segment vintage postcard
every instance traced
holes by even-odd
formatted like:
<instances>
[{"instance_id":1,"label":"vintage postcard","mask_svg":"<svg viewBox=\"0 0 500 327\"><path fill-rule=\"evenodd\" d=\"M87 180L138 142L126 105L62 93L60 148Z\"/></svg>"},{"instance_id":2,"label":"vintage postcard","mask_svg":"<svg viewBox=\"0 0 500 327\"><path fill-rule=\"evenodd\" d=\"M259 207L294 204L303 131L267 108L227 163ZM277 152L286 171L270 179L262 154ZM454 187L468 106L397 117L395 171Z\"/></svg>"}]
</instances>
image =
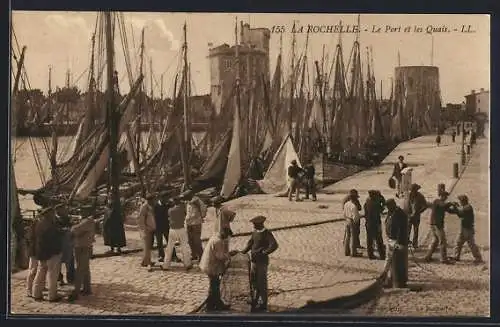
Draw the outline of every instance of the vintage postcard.
<instances>
[{"instance_id":1,"label":"vintage postcard","mask_svg":"<svg viewBox=\"0 0 500 327\"><path fill-rule=\"evenodd\" d=\"M10 314L59 315L246 315L289 313L376 316L490 316L489 116L490 112L490 16L484 15L184 13L152 12L61 12L13 11L11 23L11 149Z\"/></svg>"}]
</instances>

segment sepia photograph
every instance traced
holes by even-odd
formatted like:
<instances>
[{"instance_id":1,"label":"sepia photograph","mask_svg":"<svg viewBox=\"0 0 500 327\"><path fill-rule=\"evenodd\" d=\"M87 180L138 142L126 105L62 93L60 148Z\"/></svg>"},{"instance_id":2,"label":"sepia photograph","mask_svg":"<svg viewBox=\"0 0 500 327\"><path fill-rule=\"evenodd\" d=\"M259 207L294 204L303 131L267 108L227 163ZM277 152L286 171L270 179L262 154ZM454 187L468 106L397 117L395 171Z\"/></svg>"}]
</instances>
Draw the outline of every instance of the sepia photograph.
<instances>
[{"instance_id":1,"label":"sepia photograph","mask_svg":"<svg viewBox=\"0 0 500 327\"><path fill-rule=\"evenodd\" d=\"M335 316L440 317L490 317L490 16L478 14L370 14L27 11L12 11L10 25L10 149L8 153L10 202L9 315L82 316L170 316L241 315L245 317L319 314Z\"/></svg>"}]
</instances>

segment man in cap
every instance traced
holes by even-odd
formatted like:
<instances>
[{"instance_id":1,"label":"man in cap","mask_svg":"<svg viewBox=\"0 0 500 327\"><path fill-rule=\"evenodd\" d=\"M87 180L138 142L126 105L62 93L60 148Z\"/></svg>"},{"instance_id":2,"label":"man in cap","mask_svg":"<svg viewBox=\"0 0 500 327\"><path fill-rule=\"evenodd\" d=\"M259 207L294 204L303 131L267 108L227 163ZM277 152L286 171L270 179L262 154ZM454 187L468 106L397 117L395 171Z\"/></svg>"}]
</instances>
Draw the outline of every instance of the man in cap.
<instances>
[{"instance_id":1,"label":"man in cap","mask_svg":"<svg viewBox=\"0 0 500 327\"><path fill-rule=\"evenodd\" d=\"M300 201L299 194L300 196L300 184L299 175L302 171L302 170L298 165L296 160L292 160L287 172L290 179L290 186L288 194L288 197L289 201L292 201L292 196L295 191L295 201Z\"/></svg>"},{"instance_id":2,"label":"man in cap","mask_svg":"<svg viewBox=\"0 0 500 327\"><path fill-rule=\"evenodd\" d=\"M475 220L473 207L471 205L467 196L465 195L458 196L459 204L452 211L460 218L461 222L461 229L456 241L456 245L454 251L455 257L453 258L457 261L460 261L461 251L463 246L466 241L470 248L472 254L474 258L474 263L479 264L484 262L479 249L475 242L474 220Z\"/></svg>"},{"instance_id":3,"label":"man in cap","mask_svg":"<svg viewBox=\"0 0 500 327\"><path fill-rule=\"evenodd\" d=\"M346 221L346 228L344 241L345 253L346 256L351 256L356 257L362 255L356 251L360 246L359 236L360 230L360 224L361 214L360 216L361 205L359 202L359 195L356 189L352 189L343 205L343 210L344 218Z\"/></svg>"},{"instance_id":4,"label":"man in cap","mask_svg":"<svg viewBox=\"0 0 500 327\"><path fill-rule=\"evenodd\" d=\"M168 210L170 227L165 260L162 266L162 269L168 269L172 260L173 251L176 243L179 242L182 254L182 259L185 269L188 270L192 268L191 251L189 247L187 231L185 227L186 207L182 202L180 197L173 198L174 206Z\"/></svg>"},{"instance_id":5,"label":"man in cap","mask_svg":"<svg viewBox=\"0 0 500 327\"><path fill-rule=\"evenodd\" d=\"M148 267L149 271L151 271L153 265L151 257L153 238L156 229L156 225L154 211L153 207L154 205L154 196L149 193L145 195L145 200L141 206L138 218L138 224L142 240L143 240L143 256L141 266L144 267Z\"/></svg>"},{"instance_id":6,"label":"man in cap","mask_svg":"<svg viewBox=\"0 0 500 327\"><path fill-rule=\"evenodd\" d=\"M45 285L46 277L48 280L48 298L50 302L55 302L59 301L63 298L57 294L57 282L60 270L60 264L62 253L62 241L63 235L56 222L55 207L50 207L41 212L41 217L39 221L36 225L34 238L35 242L34 247L35 253L35 258L38 262L37 272L34 279L33 286L32 295L35 300L41 301L43 297L42 291Z\"/></svg>"},{"instance_id":7,"label":"man in cap","mask_svg":"<svg viewBox=\"0 0 500 327\"><path fill-rule=\"evenodd\" d=\"M375 259L373 251L373 243L376 242L379 255L380 259L385 260L385 246L383 241L381 225L381 216L383 208L380 202L379 193L375 190L368 190L368 197L364 205L366 233L367 241L367 252L369 259Z\"/></svg>"},{"instance_id":8,"label":"man in cap","mask_svg":"<svg viewBox=\"0 0 500 327\"><path fill-rule=\"evenodd\" d=\"M201 199L196 196L193 196L192 191L185 192L185 197L187 201L186 206L186 219L185 223L187 229L189 245L191 249L192 257L193 260L200 260L203 251L201 238L202 228L203 221L206 215L207 211L206 205Z\"/></svg>"},{"instance_id":9,"label":"man in cap","mask_svg":"<svg viewBox=\"0 0 500 327\"><path fill-rule=\"evenodd\" d=\"M453 213L453 204L447 201L449 194L447 191L440 191L439 198L434 200L431 205L430 225L433 239L431 243L428 251L424 259L426 262L430 262L432 260L432 256L439 244L440 249L441 262L447 264L453 263L448 259L447 254L447 242L444 227L444 220L446 212Z\"/></svg>"},{"instance_id":10,"label":"man in cap","mask_svg":"<svg viewBox=\"0 0 500 327\"><path fill-rule=\"evenodd\" d=\"M253 223L254 229L253 233L246 246L241 252L244 253L251 251L251 265L250 269L252 296L252 309L263 310L263 311L267 310L268 293L267 284L267 274L269 262L269 255L278 249L278 244L271 231L265 228L264 223L267 217L261 216L257 216L249 220ZM260 299L261 301L260 305L257 305Z\"/></svg>"},{"instance_id":11,"label":"man in cap","mask_svg":"<svg viewBox=\"0 0 500 327\"><path fill-rule=\"evenodd\" d=\"M205 247L199 263L199 267L202 272L206 273L209 279L209 290L206 302L207 306L207 311L227 310L230 306L226 304L222 301L220 288L221 282L221 277L225 270L229 262L231 254L229 251L229 238L232 233L230 226L232 219L234 219L234 215L230 218L223 222L220 215L216 221L216 228L213 234L210 238ZM220 205L222 199L218 198L212 199L212 203Z\"/></svg>"},{"instance_id":12,"label":"man in cap","mask_svg":"<svg viewBox=\"0 0 500 327\"><path fill-rule=\"evenodd\" d=\"M305 198L308 199L310 194L312 195L312 200L315 201L317 200L316 193L316 185L314 177L315 175L315 168L313 164L312 160L309 160L304 168L304 174L306 181L306 194Z\"/></svg>"},{"instance_id":13,"label":"man in cap","mask_svg":"<svg viewBox=\"0 0 500 327\"><path fill-rule=\"evenodd\" d=\"M76 262L76 272L75 276L74 289L68 300L73 301L77 299L80 294L87 295L91 295L91 280L90 263L92 246L95 240L95 223L92 215L82 219L82 220L71 228L71 232L74 240L74 250ZM81 289L83 283L83 291Z\"/></svg>"},{"instance_id":14,"label":"man in cap","mask_svg":"<svg viewBox=\"0 0 500 327\"><path fill-rule=\"evenodd\" d=\"M403 170L409 166L404 162L404 158L401 154L398 158L398 162L394 164L394 166L392 175L396 180L396 184L397 194L398 198L401 194L402 170Z\"/></svg>"},{"instance_id":15,"label":"man in cap","mask_svg":"<svg viewBox=\"0 0 500 327\"><path fill-rule=\"evenodd\" d=\"M387 280L391 281L392 278L391 273L391 266L393 262L394 254L398 251L402 251L407 246L408 240L408 236L407 232L408 226L408 219L406 213L399 207L397 205L394 199L387 199L386 205L388 210L387 217L385 221L385 228L387 239L387 254L384 269L384 273L387 273Z\"/></svg>"},{"instance_id":16,"label":"man in cap","mask_svg":"<svg viewBox=\"0 0 500 327\"><path fill-rule=\"evenodd\" d=\"M419 227L421 218L421 214L428 208L427 202L423 194L418 191L421 187L419 184L413 183L410 188L409 197L405 201L405 212L409 215L408 237L410 241L411 232L413 228L413 237L411 243L414 249L418 249L418 245Z\"/></svg>"}]
</instances>

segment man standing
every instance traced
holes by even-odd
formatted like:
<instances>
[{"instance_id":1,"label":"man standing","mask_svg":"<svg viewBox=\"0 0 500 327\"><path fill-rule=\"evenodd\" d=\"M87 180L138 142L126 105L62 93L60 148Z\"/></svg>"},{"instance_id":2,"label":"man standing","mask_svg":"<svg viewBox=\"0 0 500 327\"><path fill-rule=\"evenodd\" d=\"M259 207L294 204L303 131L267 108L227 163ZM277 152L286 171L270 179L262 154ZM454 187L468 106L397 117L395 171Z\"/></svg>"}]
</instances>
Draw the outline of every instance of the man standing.
<instances>
[{"instance_id":1,"label":"man standing","mask_svg":"<svg viewBox=\"0 0 500 327\"><path fill-rule=\"evenodd\" d=\"M57 294L57 282L60 270L60 264L62 252L62 232L58 227L56 223L55 208L51 207L41 213L41 220L36 224L35 235L35 257L38 261L38 265L33 287L32 294L35 300L41 301L43 297L42 292L45 285L46 277L48 280L48 289L49 293L48 298L50 302L58 302L63 298Z\"/></svg>"},{"instance_id":2,"label":"man standing","mask_svg":"<svg viewBox=\"0 0 500 327\"><path fill-rule=\"evenodd\" d=\"M385 223L385 228L387 239L387 254L384 269L384 273L387 273L387 280L389 285L395 276L392 276L391 269L396 256L398 259L402 254L408 242L407 230L408 218L404 211L399 207L397 205L394 199L389 199L386 203L388 211ZM396 271L406 269L404 261L397 265Z\"/></svg>"},{"instance_id":3,"label":"man standing","mask_svg":"<svg viewBox=\"0 0 500 327\"><path fill-rule=\"evenodd\" d=\"M447 244L445 232L444 227L444 221L445 213L447 212L451 213L453 211L451 202L446 202L450 193L442 190L439 194L439 198L434 200L431 206L430 224L433 240L426 255L423 259L427 262L430 262L432 260L432 256L439 244L440 247L441 262L447 264L453 263L448 259L447 254Z\"/></svg>"},{"instance_id":4,"label":"man standing","mask_svg":"<svg viewBox=\"0 0 500 327\"><path fill-rule=\"evenodd\" d=\"M470 248L472 254L474 258L474 263L479 264L484 262L481 255L480 251L475 242L474 220L475 220L473 207L469 203L468 197L465 195L458 196L460 205L456 207L453 211L453 213L457 214L461 221L461 230L456 241L455 251L455 260L460 262L461 251L463 246L466 241Z\"/></svg>"},{"instance_id":5,"label":"man standing","mask_svg":"<svg viewBox=\"0 0 500 327\"><path fill-rule=\"evenodd\" d=\"M316 193L315 175L315 168L312 162L312 160L309 160L307 164L304 168L304 174L306 181L306 194L305 199L309 199L309 195L311 194L312 196L312 200L315 201L317 200Z\"/></svg>"},{"instance_id":6,"label":"man standing","mask_svg":"<svg viewBox=\"0 0 500 327\"><path fill-rule=\"evenodd\" d=\"M114 253L116 248L116 253L121 254L121 248L126 246L126 241L125 232L123 226L123 216L121 212L117 217L113 216L113 201L111 197L109 197L108 202L108 206L105 213L104 217L103 226L103 234L104 244L110 247L110 250L106 253L110 254Z\"/></svg>"},{"instance_id":7,"label":"man standing","mask_svg":"<svg viewBox=\"0 0 500 327\"><path fill-rule=\"evenodd\" d=\"M154 204L154 196L151 194L147 194L145 200L141 206L138 218L138 224L142 240L143 240L143 256L141 266L144 267L148 267L151 272L153 264L151 259L151 255L153 238L156 228L154 212L153 206Z\"/></svg>"},{"instance_id":8,"label":"man standing","mask_svg":"<svg viewBox=\"0 0 500 327\"><path fill-rule=\"evenodd\" d=\"M302 170L298 165L296 160L292 160L290 165L288 168L288 176L290 179L290 189L289 187L288 197L289 201L292 201L292 196L295 191L295 201L300 201L299 195L300 191L300 185L299 174Z\"/></svg>"},{"instance_id":9,"label":"man standing","mask_svg":"<svg viewBox=\"0 0 500 327\"><path fill-rule=\"evenodd\" d=\"M356 189L352 189L349 194L347 201L344 203L343 208L344 218L346 221L346 228L344 241L345 253L346 256L358 257L362 255L357 252L360 243L359 239L360 227L360 221L361 217L360 214L361 206L359 202L359 195Z\"/></svg>"},{"instance_id":10,"label":"man standing","mask_svg":"<svg viewBox=\"0 0 500 327\"><path fill-rule=\"evenodd\" d=\"M455 130L453 130L451 135L452 137L452 142L455 143L456 139L456 134Z\"/></svg>"},{"instance_id":11,"label":"man standing","mask_svg":"<svg viewBox=\"0 0 500 327\"><path fill-rule=\"evenodd\" d=\"M66 273L66 282L73 285L75 273L74 245L73 238L71 231L71 220L67 212L60 209L56 213L56 220L59 226L63 233L63 237L62 252L61 263L65 263ZM59 274L58 280L61 285L64 285L64 277L61 270Z\"/></svg>"},{"instance_id":12,"label":"man standing","mask_svg":"<svg viewBox=\"0 0 500 327\"><path fill-rule=\"evenodd\" d=\"M163 236L168 241L168 207L166 202L160 194L154 204L154 213L156 229L153 237L151 241L151 248L153 248L154 240L155 238L157 243L158 251L158 262L164 262L165 252L163 246Z\"/></svg>"},{"instance_id":13,"label":"man standing","mask_svg":"<svg viewBox=\"0 0 500 327\"><path fill-rule=\"evenodd\" d=\"M385 259L385 246L383 240L381 226L381 216L383 208L380 203L380 199L376 190L369 190L368 193L369 195L364 205L366 233L367 241L367 252L369 259L375 259L373 251L373 243L376 242L377 246L377 250L379 254L380 259L383 260Z\"/></svg>"},{"instance_id":14,"label":"man standing","mask_svg":"<svg viewBox=\"0 0 500 327\"><path fill-rule=\"evenodd\" d=\"M397 192L396 196L398 197L401 195L402 189L401 191L402 174L402 170L408 167L408 165L404 162L404 158L403 156L399 156L397 161L399 162L395 163L392 175L396 180L396 186Z\"/></svg>"},{"instance_id":15,"label":"man standing","mask_svg":"<svg viewBox=\"0 0 500 327\"><path fill-rule=\"evenodd\" d=\"M409 217L408 236L410 241L410 235L413 227L413 237L411 243L414 249L418 249L418 245L419 227L420 223L421 215L427 208L427 202L423 194L418 191L422 187L414 182L410 188L409 196L405 205L405 208Z\"/></svg>"},{"instance_id":16,"label":"man standing","mask_svg":"<svg viewBox=\"0 0 500 327\"><path fill-rule=\"evenodd\" d=\"M209 293L206 301L207 307L207 311L227 310L230 306L225 304L222 300L220 288L221 282L221 275L223 274L230 259L228 239L231 233L229 228L219 228L210 238L205 247L199 263L200 270L209 276ZM220 221L215 224L220 227L221 227Z\"/></svg>"},{"instance_id":17,"label":"man standing","mask_svg":"<svg viewBox=\"0 0 500 327\"><path fill-rule=\"evenodd\" d=\"M264 223L267 217L261 216L257 216L250 220L254 226L254 230L245 248L240 252L245 253L251 250L251 266L250 271L252 287L252 292L255 292L252 297L253 300L252 307L254 309L265 311L267 310L268 293L267 276L269 261L269 255L278 249L278 244L271 231L267 230L264 226ZM260 298L261 304L257 305Z\"/></svg>"},{"instance_id":18,"label":"man standing","mask_svg":"<svg viewBox=\"0 0 500 327\"><path fill-rule=\"evenodd\" d=\"M193 196L190 192L185 194L186 200L187 198L186 218L185 222L188 236L188 242L191 249L192 257L193 260L200 260L203 252L201 237L203 220L206 215L207 211L206 205L202 202L200 198Z\"/></svg>"},{"instance_id":19,"label":"man standing","mask_svg":"<svg viewBox=\"0 0 500 327\"><path fill-rule=\"evenodd\" d=\"M36 257L36 240L35 236L36 226L38 222L38 219L34 219L32 223L27 230L26 237L28 255L29 259L28 274L26 282L26 289L28 297L33 297L33 285L37 270L38 269L39 261Z\"/></svg>"},{"instance_id":20,"label":"man standing","mask_svg":"<svg viewBox=\"0 0 500 327\"><path fill-rule=\"evenodd\" d=\"M182 259L185 269L188 270L192 268L191 253L188 242L188 235L185 226L186 208L179 197L174 197L174 206L168 210L170 227L167 245L165 261L162 266L163 270L169 269L172 258L173 252L176 242L180 243L180 247L182 252Z\"/></svg>"},{"instance_id":21,"label":"man standing","mask_svg":"<svg viewBox=\"0 0 500 327\"><path fill-rule=\"evenodd\" d=\"M80 294L87 295L91 295L91 283L90 262L92 246L95 240L95 223L92 216L89 216L81 220L81 222L71 228L71 231L74 237L75 254L76 264L76 272L74 286L74 290L67 300L72 301L77 300ZM83 291L81 289L83 283Z\"/></svg>"}]
</instances>

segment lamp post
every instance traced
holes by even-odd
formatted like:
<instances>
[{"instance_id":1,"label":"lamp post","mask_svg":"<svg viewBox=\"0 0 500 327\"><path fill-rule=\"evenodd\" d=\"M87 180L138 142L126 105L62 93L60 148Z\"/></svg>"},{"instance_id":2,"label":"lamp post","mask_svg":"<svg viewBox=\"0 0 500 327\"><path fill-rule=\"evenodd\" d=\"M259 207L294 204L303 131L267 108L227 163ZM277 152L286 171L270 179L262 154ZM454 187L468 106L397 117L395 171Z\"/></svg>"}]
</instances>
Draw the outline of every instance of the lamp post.
<instances>
[{"instance_id":1,"label":"lamp post","mask_svg":"<svg viewBox=\"0 0 500 327\"><path fill-rule=\"evenodd\" d=\"M461 132L462 136L461 153L461 162L462 166L464 166L466 161L465 150L465 127L466 111L466 107L465 102L462 102L462 117Z\"/></svg>"}]
</instances>

